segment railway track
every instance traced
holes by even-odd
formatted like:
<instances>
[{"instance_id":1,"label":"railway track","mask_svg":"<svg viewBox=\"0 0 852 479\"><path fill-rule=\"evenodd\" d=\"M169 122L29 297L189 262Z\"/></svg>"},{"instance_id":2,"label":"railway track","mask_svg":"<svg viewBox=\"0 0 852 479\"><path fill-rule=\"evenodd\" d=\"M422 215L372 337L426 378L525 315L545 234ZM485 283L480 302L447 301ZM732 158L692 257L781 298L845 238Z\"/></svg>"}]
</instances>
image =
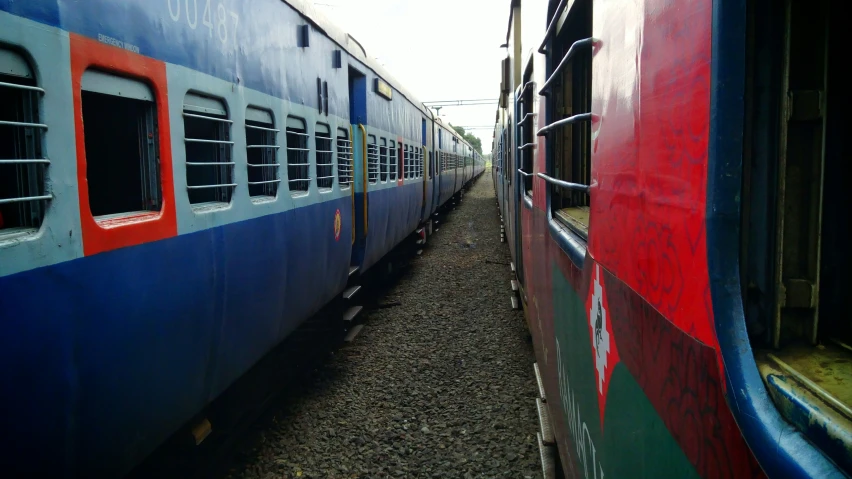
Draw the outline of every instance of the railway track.
<instances>
[{"instance_id":1,"label":"railway track","mask_svg":"<svg viewBox=\"0 0 852 479\"><path fill-rule=\"evenodd\" d=\"M476 182L453 211L440 212L427 248L412 241L393 252L362 284L358 294L362 320L342 334L341 313L352 307L344 301L311 319L292 338L231 389L207 416L213 431L198 447L185 430L134 472L133 477L229 477L238 478L293 477L540 477L535 407L536 383L530 367L534 360L521 313L510 308L506 289L510 276L508 253L495 234L499 222L493 213L488 178ZM353 339L345 337L354 331L361 333Z\"/></svg>"}]
</instances>

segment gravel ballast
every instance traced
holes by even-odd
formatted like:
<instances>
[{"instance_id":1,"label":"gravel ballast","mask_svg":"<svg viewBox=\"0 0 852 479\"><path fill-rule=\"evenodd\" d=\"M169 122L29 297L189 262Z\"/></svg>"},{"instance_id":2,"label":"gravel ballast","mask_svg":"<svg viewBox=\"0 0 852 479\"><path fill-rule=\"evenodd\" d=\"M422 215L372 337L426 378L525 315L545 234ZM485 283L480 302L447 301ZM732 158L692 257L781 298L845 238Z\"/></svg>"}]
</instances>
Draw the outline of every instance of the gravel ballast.
<instances>
[{"instance_id":1,"label":"gravel ballast","mask_svg":"<svg viewBox=\"0 0 852 479\"><path fill-rule=\"evenodd\" d=\"M511 310L509 255L507 244L500 242L499 223L491 179L487 171L464 196L464 201L453 211L439 217L438 229L421 255L412 260L413 266L389 291L383 302L400 301L398 306L367 311L363 331L316 372L303 394L276 412L273 423L260 433L253 449L243 452L241 464L232 470L231 478L373 478L396 477L457 478L541 478L537 441L536 386L533 370L534 357L520 310Z\"/></svg>"}]
</instances>

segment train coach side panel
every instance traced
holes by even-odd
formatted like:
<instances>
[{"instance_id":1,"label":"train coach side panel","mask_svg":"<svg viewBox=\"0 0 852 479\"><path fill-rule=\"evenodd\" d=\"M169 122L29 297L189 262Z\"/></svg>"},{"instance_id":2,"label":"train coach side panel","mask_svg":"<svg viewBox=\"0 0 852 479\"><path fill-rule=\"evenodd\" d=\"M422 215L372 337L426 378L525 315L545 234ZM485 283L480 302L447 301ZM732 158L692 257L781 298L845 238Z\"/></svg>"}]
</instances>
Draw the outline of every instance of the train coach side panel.
<instances>
[{"instance_id":1,"label":"train coach side panel","mask_svg":"<svg viewBox=\"0 0 852 479\"><path fill-rule=\"evenodd\" d=\"M591 214L588 247L576 236L571 255L558 240L546 211L549 186L540 178L534 178L535 205L530 222L532 258L523 265L531 281L528 316L546 389L550 416L560 442L560 453L566 475L584 477L762 477L762 472L744 441L725 401L725 385L719 365L709 296L704 229L704 212L709 114L711 2L627 2L596 0L594 4L593 38L600 39L593 57ZM546 171L544 153L536 156L536 171ZM540 120L545 117L542 98Z\"/></svg>"}]
</instances>

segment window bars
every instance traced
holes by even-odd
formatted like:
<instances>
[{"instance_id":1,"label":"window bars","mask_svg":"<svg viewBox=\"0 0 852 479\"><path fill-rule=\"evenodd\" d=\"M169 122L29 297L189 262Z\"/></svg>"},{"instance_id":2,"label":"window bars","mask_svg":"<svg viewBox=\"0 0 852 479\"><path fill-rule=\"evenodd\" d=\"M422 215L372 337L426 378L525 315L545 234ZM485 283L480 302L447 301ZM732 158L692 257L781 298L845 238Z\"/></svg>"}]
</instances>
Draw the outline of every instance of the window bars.
<instances>
[{"instance_id":1,"label":"window bars","mask_svg":"<svg viewBox=\"0 0 852 479\"><path fill-rule=\"evenodd\" d=\"M409 145L403 145L403 179L410 179L410 162Z\"/></svg>"},{"instance_id":2,"label":"window bars","mask_svg":"<svg viewBox=\"0 0 852 479\"><path fill-rule=\"evenodd\" d=\"M234 142L230 140L230 129L233 122L227 118L226 106L218 99L188 93L185 100L183 114L185 131L186 175L188 195L190 204L218 203L230 203L235 188L234 173L235 164L232 160Z\"/></svg>"},{"instance_id":3,"label":"window bars","mask_svg":"<svg viewBox=\"0 0 852 479\"><path fill-rule=\"evenodd\" d=\"M379 156L378 147L376 143L376 137L373 135L368 135L367 154L367 160L368 180L369 184L377 184L379 177Z\"/></svg>"},{"instance_id":4,"label":"window bars","mask_svg":"<svg viewBox=\"0 0 852 479\"><path fill-rule=\"evenodd\" d=\"M321 123L317 123L315 133L315 144L317 179L317 184L320 191L328 191L332 189L334 184L334 167L333 160L332 139L329 125Z\"/></svg>"},{"instance_id":5,"label":"window bars","mask_svg":"<svg viewBox=\"0 0 852 479\"><path fill-rule=\"evenodd\" d=\"M0 75L0 233L25 232L40 229L49 200L53 198L46 190L45 179L50 160L43 155L42 148L43 135L48 126L39 122L39 108L40 96L46 92L41 88L36 87L31 71L27 70L19 76ZM21 57L20 64L29 66Z\"/></svg>"},{"instance_id":6,"label":"window bars","mask_svg":"<svg viewBox=\"0 0 852 479\"><path fill-rule=\"evenodd\" d=\"M389 159L387 143L387 138L381 138L381 142L379 151L380 155L380 181L384 183L388 181L388 167Z\"/></svg>"},{"instance_id":7,"label":"window bars","mask_svg":"<svg viewBox=\"0 0 852 479\"><path fill-rule=\"evenodd\" d=\"M309 159L309 150L308 145L309 135L306 130L304 120L294 117L288 117L286 129L288 179L290 194L299 194L308 192L311 181L309 168L310 164Z\"/></svg>"},{"instance_id":8,"label":"window bars","mask_svg":"<svg viewBox=\"0 0 852 479\"><path fill-rule=\"evenodd\" d=\"M338 180L342 190L347 188L352 184L353 168L353 164L352 153L353 155L352 143L349 139L348 130L343 128L338 128L336 141L337 151L338 173Z\"/></svg>"},{"instance_id":9,"label":"window bars","mask_svg":"<svg viewBox=\"0 0 852 479\"><path fill-rule=\"evenodd\" d=\"M275 128L274 122L271 112L264 110L248 108L246 116L246 137L248 188L250 197L277 197L280 181L280 166L278 160L278 154L277 135L280 131Z\"/></svg>"},{"instance_id":10,"label":"window bars","mask_svg":"<svg viewBox=\"0 0 852 479\"><path fill-rule=\"evenodd\" d=\"M390 140L389 149L389 161L388 165L389 169L388 174L390 181L396 181L398 177L398 162L399 164L397 149L397 145L394 140Z\"/></svg>"}]
</instances>

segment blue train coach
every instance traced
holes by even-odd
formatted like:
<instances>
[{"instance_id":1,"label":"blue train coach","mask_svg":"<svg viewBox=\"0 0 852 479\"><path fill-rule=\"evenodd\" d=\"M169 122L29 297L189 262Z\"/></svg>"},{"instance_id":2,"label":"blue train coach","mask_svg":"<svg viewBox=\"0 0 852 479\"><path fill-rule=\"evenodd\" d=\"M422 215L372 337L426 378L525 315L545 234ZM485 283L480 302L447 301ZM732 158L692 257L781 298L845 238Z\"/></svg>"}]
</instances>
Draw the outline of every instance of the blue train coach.
<instances>
[{"instance_id":1,"label":"blue train coach","mask_svg":"<svg viewBox=\"0 0 852 479\"><path fill-rule=\"evenodd\" d=\"M5 473L62 477L124 474L200 411L305 320L342 293L351 273L361 274L415 230L428 223L434 211L484 170L480 156L383 71L354 39L333 26L300 0L0 0L0 326L0 466Z\"/></svg>"}]
</instances>

